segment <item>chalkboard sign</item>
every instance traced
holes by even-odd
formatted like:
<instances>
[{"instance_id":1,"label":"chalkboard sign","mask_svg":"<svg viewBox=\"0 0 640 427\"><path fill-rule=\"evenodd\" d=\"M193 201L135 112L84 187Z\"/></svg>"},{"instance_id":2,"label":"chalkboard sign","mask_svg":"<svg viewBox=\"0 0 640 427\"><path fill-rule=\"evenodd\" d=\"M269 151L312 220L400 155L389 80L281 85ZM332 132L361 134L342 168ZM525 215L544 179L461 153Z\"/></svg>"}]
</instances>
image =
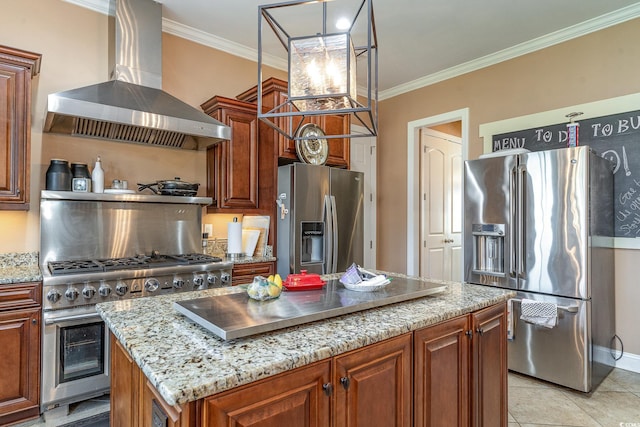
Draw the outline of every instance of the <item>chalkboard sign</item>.
<instances>
[{"instance_id":1,"label":"chalkboard sign","mask_svg":"<svg viewBox=\"0 0 640 427\"><path fill-rule=\"evenodd\" d=\"M640 237L640 110L595 118L579 120L578 145L588 145L599 155L611 160L614 164L615 218L615 237ZM567 122L496 135L492 136L492 151L514 148L523 148L533 151L562 148L567 146L568 136Z\"/></svg>"}]
</instances>

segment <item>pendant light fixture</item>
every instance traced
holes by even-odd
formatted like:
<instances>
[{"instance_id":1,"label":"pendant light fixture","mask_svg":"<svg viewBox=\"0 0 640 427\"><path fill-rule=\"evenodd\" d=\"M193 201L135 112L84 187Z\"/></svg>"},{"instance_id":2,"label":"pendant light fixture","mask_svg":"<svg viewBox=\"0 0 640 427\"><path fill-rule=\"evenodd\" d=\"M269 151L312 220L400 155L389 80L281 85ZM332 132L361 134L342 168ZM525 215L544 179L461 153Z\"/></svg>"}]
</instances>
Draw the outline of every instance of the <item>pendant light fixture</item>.
<instances>
[{"instance_id":1,"label":"pendant light fixture","mask_svg":"<svg viewBox=\"0 0 640 427\"><path fill-rule=\"evenodd\" d=\"M371 0L311 0L297 1L259 6L258 43L258 118L286 137L295 141L317 138L317 136L306 136L301 130L307 123L319 121L318 117L324 115L351 115L351 123L366 128L366 133L330 135L325 133L324 138L347 138L365 136L375 136L377 132L377 76L378 66L377 43L373 10ZM286 51L288 63L288 90L286 99L271 110L265 111L262 106L262 80L263 56L278 56L282 54L282 47ZM263 32L265 25L271 30L269 40ZM309 20L308 16L318 16L315 20ZM350 13L351 18L344 17Z\"/></svg>"}]
</instances>

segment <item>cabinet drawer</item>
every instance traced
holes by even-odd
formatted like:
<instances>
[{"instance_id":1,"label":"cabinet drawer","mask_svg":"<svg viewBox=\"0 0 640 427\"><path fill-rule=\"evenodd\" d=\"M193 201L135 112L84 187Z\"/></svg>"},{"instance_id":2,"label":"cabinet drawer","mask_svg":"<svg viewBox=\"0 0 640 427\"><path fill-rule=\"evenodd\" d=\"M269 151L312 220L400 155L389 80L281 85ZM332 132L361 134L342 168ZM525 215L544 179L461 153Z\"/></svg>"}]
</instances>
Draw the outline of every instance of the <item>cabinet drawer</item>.
<instances>
[{"instance_id":1,"label":"cabinet drawer","mask_svg":"<svg viewBox=\"0 0 640 427\"><path fill-rule=\"evenodd\" d=\"M269 262L267 263L262 263L240 264L234 266L232 272L232 285L236 285L246 283L250 283L254 277L260 275L266 277L274 273L274 262Z\"/></svg>"},{"instance_id":2,"label":"cabinet drawer","mask_svg":"<svg viewBox=\"0 0 640 427\"><path fill-rule=\"evenodd\" d=\"M0 285L0 311L38 306L41 304L42 293L40 282L32 282L30 283L22 283L16 284Z\"/></svg>"}]
</instances>

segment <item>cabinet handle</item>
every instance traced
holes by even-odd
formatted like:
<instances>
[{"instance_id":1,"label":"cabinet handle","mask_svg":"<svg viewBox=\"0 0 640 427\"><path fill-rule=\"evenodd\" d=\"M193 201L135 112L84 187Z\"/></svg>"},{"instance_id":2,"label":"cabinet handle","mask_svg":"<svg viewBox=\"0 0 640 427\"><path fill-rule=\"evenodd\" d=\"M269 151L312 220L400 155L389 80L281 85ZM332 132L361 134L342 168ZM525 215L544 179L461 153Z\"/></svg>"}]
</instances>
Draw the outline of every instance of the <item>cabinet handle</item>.
<instances>
[{"instance_id":1,"label":"cabinet handle","mask_svg":"<svg viewBox=\"0 0 640 427\"><path fill-rule=\"evenodd\" d=\"M22 190L18 189L16 191L17 196L20 196L21 195L21 191Z\"/></svg>"},{"instance_id":2,"label":"cabinet handle","mask_svg":"<svg viewBox=\"0 0 640 427\"><path fill-rule=\"evenodd\" d=\"M472 330L467 330L466 332L465 330L465 334L470 340L471 338L472 340L473 334Z\"/></svg>"},{"instance_id":3,"label":"cabinet handle","mask_svg":"<svg viewBox=\"0 0 640 427\"><path fill-rule=\"evenodd\" d=\"M36 325L37 323L37 319L35 318L32 319L32 324Z\"/></svg>"},{"instance_id":4,"label":"cabinet handle","mask_svg":"<svg viewBox=\"0 0 640 427\"><path fill-rule=\"evenodd\" d=\"M482 328L478 327L476 330L476 331L479 335L483 335L484 331Z\"/></svg>"},{"instance_id":5,"label":"cabinet handle","mask_svg":"<svg viewBox=\"0 0 640 427\"><path fill-rule=\"evenodd\" d=\"M340 377L340 382L345 390L349 389L350 381L348 377L342 377L341 379Z\"/></svg>"},{"instance_id":6,"label":"cabinet handle","mask_svg":"<svg viewBox=\"0 0 640 427\"><path fill-rule=\"evenodd\" d=\"M331 395L333 391L333 387L331 383L324 383L322 387L326 395L329 396Z\"/></svg>"}]
</instances>

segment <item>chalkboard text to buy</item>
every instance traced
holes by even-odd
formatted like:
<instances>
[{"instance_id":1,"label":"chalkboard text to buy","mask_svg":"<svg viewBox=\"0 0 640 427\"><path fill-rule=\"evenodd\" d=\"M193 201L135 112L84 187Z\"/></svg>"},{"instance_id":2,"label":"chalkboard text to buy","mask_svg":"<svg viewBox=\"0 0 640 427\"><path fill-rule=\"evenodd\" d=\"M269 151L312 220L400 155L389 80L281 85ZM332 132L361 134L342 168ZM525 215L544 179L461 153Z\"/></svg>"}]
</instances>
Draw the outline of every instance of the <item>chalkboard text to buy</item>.
<instances>
[{"instance_id":1,"label":"chalkboard text to buy","mask_svg":"<svg viewBox=\"0 0 640 427\"><path fill-rule=\"evenodd\" d=\"M628 118L621 118L611 123L607 122L599 122L591 123L589 127L590 128L591 138L605 138L613 136L622 135L640 129L640 115L638 116L631 116ZM541 128L539 129L533 129L529 135L534 143L560 144L568 142L568 131L564 129L556 130L558 129ZM493 140L493 151L517 148L525 148L527 141L527 136L512 136Z\"/></svg>"}]
</instances>

